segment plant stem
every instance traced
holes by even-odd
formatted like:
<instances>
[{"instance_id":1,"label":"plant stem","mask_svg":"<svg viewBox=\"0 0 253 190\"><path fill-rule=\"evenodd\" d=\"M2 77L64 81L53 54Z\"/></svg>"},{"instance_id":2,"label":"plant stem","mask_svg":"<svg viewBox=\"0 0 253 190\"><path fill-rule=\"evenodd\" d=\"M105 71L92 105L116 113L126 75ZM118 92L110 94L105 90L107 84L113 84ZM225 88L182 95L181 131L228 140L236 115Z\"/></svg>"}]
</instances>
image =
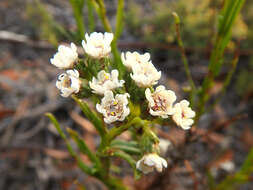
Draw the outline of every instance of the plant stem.
<instances>
[{"instance_id":1,"label":"plant stem","mask_svg":"<svg viewBox=\"0 0 253 190\"><path fill-rule=\"evenodd\" d=\"M109 177L107 180L103 181L106 186L107 186L109 190L127 190L126 186L124 185L120 179L112 177Z\"/></svg>"},{"instance_id":2,"label":"plant stem","mask_svg":"<svg viewBox=\"0 0 253 190\"><path fill-rule=\"evenodd\" d=\"M222 19L220 19L218 32L216 37L216 41L213 50L211 54L210 62L208 68L208 73L203 82L202 85L201 91L199 95L199 100L197 114L195 118L195 122L196 124L199 120L201 115L204 113L205 109L205 105L209 98L208 90L209 92L209 90L213 85L215 77L219 74L221 68L223 63L223 57L224 51L231 37L231 32L232 26L243 5L245 1L246 0L235 0L233 1L227 0L219 16Z\"/></svg>"},{"instance_id":3,"label":"plant stem","mask_svg":"<svg viewBox=\"0 0 253 190\"><path fill-rule=\"evenodd\" d=\"M177 41L180 49L182 61L183 61L184 67L186 74L187 77L191 87L190 97L190 101L191 105L193 104L193 100L196 89L196 87L191 75L187 58L185 52L184 44L183 43L180 32L180 19L178 15L174 12L171 14L173 15L175 20L176 30Z\"/></svg>"},{"instance_id":4,"label":"plant stem","mask_svg":"<svg viewBox=\"0 0 253 190\"><path fill-rule=\"evenodd\" d=\"M119 78L122 78L124 74L125 70L125 68L123 64L122 63L117 47L117 41L121 33L123 26L123 16L124 0L119 0L118 2L117 13L116 24L116 28L115 32L114 39L111 44L112 52L113 55L115 60L114 64L112 66L120 71L119 74ZM104 27L107 32L112 32L112 29L110 24L106 15L106 10L104 2L104 0L93 0L93 6L94 6L96 11L99 16L100 20L101 20Z\"/></svg>"},{"instance_id":5,"label":"plant stem","mask_svg":"<svg viewBox=\"0 0 253 190\"><path fill-rule=\"evenodd\" d=\"M95 28L95 26L94 22L95 24L93 12L93 7L92 0L85 0L87 1L88 13L88 18L89 28L89 32L93 32Z\"/></svg>"},{"instance_id":6,"label":"plant stem","mask_svg":"<svg viewBox=\"0 0 253 190\"><path fill-rule=\"evenodd\" d=\"M72 7L73 12L76 22L78 28L79 38L82 40L84 37L85 29L83 16L82 12L84 4L84 0L79 1L75 0L70 0L70 3Z\"/></svg>"},{"instance_id":7,"label":"plant stem","mask_svg":"<svg viewBox=\"0 0 253 190\"><path fill-rule=\"evenodd\" d=\"M100 19L101 20L104 27L107 32L112 32L112 30L109 22L106 15L106 11L105 7L104 0L92 0L93 4L93 6L94 6L97 13Z\"/></svg>"},{"instance_id":8,"label":"plant stem","mask_svg":"<svg viewBox=\"0 0 253 190\"><path fill-rule=\"evenodd\" d=\"M110 130L107 136L108 141L110 142L123 132L127 130L130 127L136 124L144 125L143 124L144 121L139 118L141 117L135 117L135 118L131 120L131 121L126 124L119 127L115 127Z\"/></svg>"}]
</instances>

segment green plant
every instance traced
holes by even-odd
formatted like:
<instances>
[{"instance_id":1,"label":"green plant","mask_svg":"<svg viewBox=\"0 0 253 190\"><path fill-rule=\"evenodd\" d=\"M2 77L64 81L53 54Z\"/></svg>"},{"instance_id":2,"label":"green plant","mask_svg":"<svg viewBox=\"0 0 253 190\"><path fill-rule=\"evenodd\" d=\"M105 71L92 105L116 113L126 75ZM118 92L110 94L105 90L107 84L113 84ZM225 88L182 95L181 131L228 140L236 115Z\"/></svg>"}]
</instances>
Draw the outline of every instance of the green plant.
<instances>
[{"instance_id":1,"label":"green plant","mask_svg":"<svg viewBox=\"0 0 253 190\"><path fill-rule=\"evenodd\" d=\"M85 53L82 58L78 58L77 48L73 43L70 47L64 46L59 46L58 51L50 62L66 72L59 76L56 86L60 90L63 97L72 96L84 114L92 123L101 139L97 152L92 152L81 137L71 129L63 130L53 115L49 113L47 115L55 126L59 133L66 143L68 150L75 160L82 171L100 180L110 189L127 189L120 180L111 174L112 162L112 157L118 157L127 161L133 169L136 178L140 177L141 172L146 173L156 170L160 172L167 164L165 160L159 156L159 139L155 133L155 125L167 125L169 120L167 116L172 116L172 120L183 129L189 129L193 123L194 112L190 109L188 101L184 100L173 105L176 99L175 93L159 85L155 90L154 86L161 77L161 73L157 71L151 63L149 54L127 53L120 55L117 47L117 43L123 28L124 6L124 0L118 0L116 23L114 32L106 15L106 8L103 0L87 0L89 31L94 31L94 24L93 9L98 15L107 33L95 33L84 35L85 30L82 12L85 1L70 0L78 28L75 38L69 38L78 43L86 36L82 43ZM196 123L206 111L207 102L210 98L208 93L220 71L224 58L224 52L229 43L232 33L231 29L242 7L244 0L227 1L218 15L218 29L215 33L214 47L211 54L209 68L209 73L200 87L196 86L192 78L180 30L181 22L178 15L174 12L176 39L179 45L183 63L190 86L190 102L197 110ZM236 53L231 63L232 67L226 77L221 95L225 93L226 88L229 84L238 62L238 57ZM81 160L79 155L70 144L70 138L74 141L78 147L81 154L87 155L92 164L88 165ZM116 138L125 131L129 131L132 135L131 141L124 141ZM156 19L165 22L167 18L158 14ZM97 112L90 107L89 102L96 107ZM216 187L220 188L229 182L224 182ZM201 4L203 11L208 4ZM113 55L113 60L108 56L111 51ZM158 38L162 41L164 36L161 34ZM110 86L103 85L110 80ZM135 25L142 24L136 20ZM162 23L157 22L156 28ZM201 24L194 27L204 27ZM149 32L153 28L146 28ZM246 172L247 176L251 172Z\"/></svg>"}]
</instances>

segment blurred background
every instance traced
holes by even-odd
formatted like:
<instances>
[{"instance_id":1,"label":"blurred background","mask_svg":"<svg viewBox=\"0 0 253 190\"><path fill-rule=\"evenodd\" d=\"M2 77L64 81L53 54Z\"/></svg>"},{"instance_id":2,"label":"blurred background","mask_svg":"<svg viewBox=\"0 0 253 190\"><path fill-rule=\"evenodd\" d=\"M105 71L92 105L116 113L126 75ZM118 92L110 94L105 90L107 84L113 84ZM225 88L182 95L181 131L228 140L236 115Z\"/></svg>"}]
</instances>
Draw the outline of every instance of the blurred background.
<instances>
[{"instance_id":1,"label":"blurred background","mask_svg":"<svg viewBox=\"0 0 253 190\"><path fill-rule=\"evenodd\" d=\"M49 121L44 115L45 112L53 112L63 126L73 128L79 131L90 147L94 150L99 139L87 120L81 114L80 110L70 98L61 98L55 86L56 76L62 72L50 64L49 60L56 51L57 45L61 43L80 42L75 32L77 29L71 5L68 0L0 0L0 190L60 190L81 189L78 184L83 184L90 190L106 189L98 181L82 173L66 150L64 143ZM115 159L115 164L121 167L115 169L115 175L121 176L130 189L147 190L158 190L211 189L212 184L221 182L228 176L236 176L230 181L232 185L230 189L253 190L252 176L253 168L252 161L245 163L249 157L249 153L253 145L253 98L253 2L247 0L232 29L232 39L225 52L224 66L213 88L208 92L212 96L210 105L219 98L220 100L211 111L204 114L199 122L196 133L205 135L199 140L189 145L186 150L184 159L176 162L174 158L181 152L176 148L170 147L165 154L170 166L163 174L151 174L135 182L129 165L123 161ZM160 83L175 91L179 100L187 96L185 90L188 86L179 48L176 42L175 24L171 13L175 11L181 18L181 33L193 78L196 84L200 84L208 71L208 62L212 48L218 18L217 14L222 7L224 0L125 0L124 27L117 46L123 51L151 52L152 61L163 74ZM178 148L185 137L184 131L176 128L162 128L158 130L159 136L165 139L173 139ZM231 61L236 54L240 57L237 67L224 96L219 96L227 74L231 67ZM117 0L105 0L108 18L113 28L116 18ZM94 24L88 22L84 23L87 28L105 32L101 23L94 11ZM88 17L89 13L86 4L82 11L84 18Z\"/></svg>"}]
</instances>

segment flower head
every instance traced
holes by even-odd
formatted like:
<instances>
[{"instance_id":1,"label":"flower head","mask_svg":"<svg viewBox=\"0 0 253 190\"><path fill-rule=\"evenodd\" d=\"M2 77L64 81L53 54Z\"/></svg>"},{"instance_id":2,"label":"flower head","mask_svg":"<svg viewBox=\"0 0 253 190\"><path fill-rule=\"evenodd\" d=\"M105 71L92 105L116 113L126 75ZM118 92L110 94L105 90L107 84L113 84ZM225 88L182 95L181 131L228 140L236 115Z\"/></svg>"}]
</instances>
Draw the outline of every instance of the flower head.
<instances>
[{"instance_id":1,"label":"flower head","mask_svg":"<svg viewBox=\"0 0 253 190\"><path fill-rule=\"evenodd\" d=\"M54 57L50 59L51 64L52 64L61 69L63 69L72 68L75 62L78 58L77 48L75 44L71 42L70 47L69 47L62 45L61 44L58 48L58 52L54 55Z\"/></svg>"},{"instance_id":2,"label":"flower head","mask_svg":"<svg viewBox=\"0 0 253 190\"><path fill-rule=\"evenodd\" d=\"M150 54L149 53L141 54L137 53L139 52L132 52L134 53L128 52L124 53L126 54L122 53L121 55L121 59L124 65L130 70L132 70L133 65L140 64L147 64L151 63L150 56Z\"/></svg>"},{"instance_id":3,"label":"flower head","mask_svg":"<svg viewBox=\"0 0 253 190\"><path fill-rule=\"evenodd\" d=\"M129 115L130 111L129 107L127 106L128 104L128 99L129 95L128 93L122 94L117 94L114 99L114 96L112 91L106 91L104 94L104 96L101 101L101 104L97 104L96 107L97 111L103 114L104 118L104 121L109 124L116 121L122 121Z\"/></svg>"},{"instance_id":4,"label":"flower head","mask_svg":"<svg viewBox=\"0 0 253 190\"><path fill-rule=\"evenodd\" d=\"M176 124L186 130L189 129L194 122L193 118L195 117L195 113L189 106L189 102L187 100L183 100L180 102L175 104L174 109L174 113L172 117Z\"/></svg>"},{"instance_id":5,"label":"flower head","mask_svg":"<svg viewBox=\"0 0 253 190\"><path fill-rule=\"evenodd\" d=\"M133 73L131 74L130 75L132 79L136 82L137 86L142 87L148 87L157 84L158 81L161 77L161 71L158 72L152 63L148 64L136 64L132 66L132 69Z\"/></svg>"},{"instance_id":6,"label":"flower head","mask_svg":"<svg viewBox=\"0 0 253 190\"><path fill-rule=\"evenodd\" d=\"M118 76L119 74L118 70L112 70L111 73L107 73L103 70L98 73L97 78L93 77L92 81L89 82L90 88L94 90L91 92L102 95L108 90L112 90L119 87L122 87L125 81L123 80L118 80Z\"/></svg>"},{"instance_id":7,"label":"flower head","mask_svg":"<svg viewBox=\"0 0 253 190\"><path fill-rule=\"evenodd\" d=\"M82 40L82 45L86 53L91 56L91 57L100 59L101 58L107 57L111 51L111 47L110 45L113 39L113 33L107 33L107 32L103 34L101 33L94 32L90 34L90 37L86 32L85 37L86 41Z\"/></svg>"},{"instance_id":8,"label":"flower head","mask_svg":"<svg viewBox=\"0 0 253 190\"><path fill-rule=\"evenodd\" d=\"M57 81L56 82L56 86L61 92L61 96L66 97L67 97L73 93L78 93L80 88L80 85L79 74L77 70L67 70L66 72L60 75L59 76Z\"/></svg>"},{"instance_id":9,"label":"flower head","mask_svg":"<svg viewBox=\"0 0 253 190\"><path fill-rule=\"evenodd\" d=\"M145 174L152 172L154 169L155 168L158 172L162 172L163 168L167 168L167 164L166 160L154 153L149 153L151 154L147 154L142 157L140 161L139 159L136 164L136 168L140 170Z\"/></svg>"},{"instance_id":10,"label":"flower head","mask_svg":"<svg viewBox=\"0 0 253 190\"><path fill-rule=\"evenodd\" d=\"M169 116L167 115L172 115L174 110L173 108L173 104L176 100L176 96L174 92L170 90L166 90L164 86L161 85L156 88L155 92L151 93L150 89L148 88L146 89L145 94L149 104L149 113L154 116L161 116L162 118L166 118Z\"/></svg>"}]
</instances>

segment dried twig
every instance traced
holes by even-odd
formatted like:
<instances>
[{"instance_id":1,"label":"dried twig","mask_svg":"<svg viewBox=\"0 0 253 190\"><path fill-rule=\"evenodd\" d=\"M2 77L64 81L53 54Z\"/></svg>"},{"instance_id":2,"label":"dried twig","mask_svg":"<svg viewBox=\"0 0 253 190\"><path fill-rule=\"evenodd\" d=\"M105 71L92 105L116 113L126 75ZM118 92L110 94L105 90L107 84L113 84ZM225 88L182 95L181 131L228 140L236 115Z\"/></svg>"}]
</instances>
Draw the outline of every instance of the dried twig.
<instances>
[{"instance_id":1,"label":"dried twig","mask_svg":"<svg viewBox=\"0 0 253 190\"><path fill-rule=\"evenodd\" d=\"M30 37L21 34L17 34L9 31L0 31L0 41L5 41L15 43L20 43L28 45L36 48L45 49L54 49L54 47L50 44L48 42L42 41L34 41L30 39L28 38Z\"/></svg>"}]
</instances>

